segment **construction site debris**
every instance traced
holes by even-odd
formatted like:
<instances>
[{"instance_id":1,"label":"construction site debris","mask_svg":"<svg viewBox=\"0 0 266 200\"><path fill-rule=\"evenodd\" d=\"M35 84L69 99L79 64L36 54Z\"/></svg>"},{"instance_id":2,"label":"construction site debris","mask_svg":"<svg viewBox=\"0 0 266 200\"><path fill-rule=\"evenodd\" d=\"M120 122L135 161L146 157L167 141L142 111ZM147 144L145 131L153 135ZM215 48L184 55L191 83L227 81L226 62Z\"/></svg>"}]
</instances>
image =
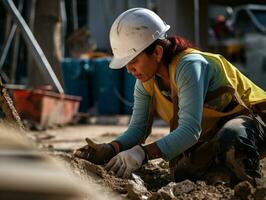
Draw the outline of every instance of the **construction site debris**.
<instances>
[{"instance_id":1,"label":"construction site debris","mask_svg":"<svg viewBox=\"0 0 266 200\"><path fill-rule=\"evenodd\" d=\"M255 187L251 186L248 182L241 182L233 188L230 187L222 181L218 181L215 185L209 184L203 180L194 181L190 180L185 180L181 182L172 182L170 175L168 163L161 159L150 161L145 165L134 173L130 179L122 179L115 177L112 173L108 173L104 170L103 166L95 165L91 162L73 157L71 153L65 153L62 149L69 148L69 152L77 147L82 145L80 138L90 135L94 139L98 141L110 141L120 133L124 127L110 126L91 126L70 127L66 127L62 129L52 130L47 130L45 134L54 135L49 139L44 136L40 137L40 132L36 133L35 136L40 144L52 145L50 148L46 149L51 155L63 161L65 166L71 170L76 176L85 181L94 184L101 185L102 187L101 193L105 193L108 197L108 199L130 199L139 200L180 199L184 200L191 199L212 199L216 200L227 199L262 199L266 198L266 187L265 180L257 180L257 186ZM152 138L153 141L160 138L165 129L154 128L155 133ZM265 171L265 161L261 161L263 166L262 170ZM215 175L215 170L210 174Z\"/></svg>"},{"instance_id":2,"label":"construction site debris","mask_svg":"<svg viewBox=\"0 0 266 200\"><path fill-rule=\"evenodd\" d=\"M131 179L121 179L109 174L104 170L102 166L98 166L84 160L73 157L71 154L60 153L56 152L55 155L66 162L66 164L70 166L74 171L82 171L82 176L86 175L87 176L94 177L94 181L103 185L118 193L123 197L126 195L126 198L137 200L142 200L147 199L151 200L168 199L194 199L192 198L201 199L232 199L234 196L234 190L223 185L214 186L208 185L202 181L193 182L189 180L187 180L178 183L170 182L170 175L166 176L159 173L166 173L165 169L160 169L158 162L154 164L150 162L146 169L142 168L132 175ZM161 185L156 187L154 181ZM168 177L168 180L163 180L163 178ZM162 176L162 179L157 178ZM150 180L147 182L144 180Z\"/></svg>"},{"instance_id":3,"label":"construction site debris","mask_svg":"<svg viewBox=\"0 0 266 200\"><path fill-rule=\"evenodd\" d=\"M0 119L8 123L14 124L14 125L19 127L22 129L24 129L24 127L18 114L14 106L13 102L8 93L5 87L4 87L0 77Z\"/></svg>"}]
</instances>

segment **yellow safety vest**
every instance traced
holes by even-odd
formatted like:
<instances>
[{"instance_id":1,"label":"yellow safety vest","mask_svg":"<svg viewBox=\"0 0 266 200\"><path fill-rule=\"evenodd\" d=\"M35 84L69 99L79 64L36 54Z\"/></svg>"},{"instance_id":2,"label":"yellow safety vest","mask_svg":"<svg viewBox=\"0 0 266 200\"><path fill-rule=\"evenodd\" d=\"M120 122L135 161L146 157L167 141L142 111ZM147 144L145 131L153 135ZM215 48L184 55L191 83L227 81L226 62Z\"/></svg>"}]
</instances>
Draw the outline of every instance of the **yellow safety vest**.
<instances>
[{"instance_id":1,"label":"yellow safety vest","mask_svg":"<svg viewBox=\"0 0 266 200\"><path fill-rule=\"evenodd\" d=\"M221 55L203 52L193 49L188 49L180 54L175 56L169 67L170 83L171 87L172 101L169 101L161 92L153 79L143 83L145 90L149 93L152 98L150 108L150 115L155 114L151 110L155 110L158 115L168 124L169 124L172 130L178 127L178 86L175 81L176 65L182 57L190 53L196 53L201 55L210 63L210 67L215 67L220 68L227 78L227 85L213 92L209 92L205 100L203 111L201 127L202 129L201 140L205 140L210 139L217 130L219 122L228 120L242 113L248 112L255 109L260 111L266 113L266 92L257 86L246 77L236 68ZM235 100L238 104L231 110L227 112L223 112L207 107L206 104L208 101L216 98L225 93L231 93ZM151 123L150 122L152 117L149 115L147 130L150 130Z\"/></svg>"}]
</instances>

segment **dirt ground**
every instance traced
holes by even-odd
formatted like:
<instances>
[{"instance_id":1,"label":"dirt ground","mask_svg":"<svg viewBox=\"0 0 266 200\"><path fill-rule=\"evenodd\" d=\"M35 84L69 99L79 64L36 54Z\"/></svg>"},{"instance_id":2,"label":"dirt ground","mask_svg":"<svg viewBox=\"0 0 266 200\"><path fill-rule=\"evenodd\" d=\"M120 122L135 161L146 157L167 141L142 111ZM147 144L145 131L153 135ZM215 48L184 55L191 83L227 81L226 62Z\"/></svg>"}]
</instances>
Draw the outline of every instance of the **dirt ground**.
<instances>
[{"instance_id":1,"label":"dirt ground","mask_svg":"<svg viewBox=\"0 0 266 200\"><path fill-rule=\"evenodd\" d=\"M170 176L168 168L168 163L160 159L155 160L150 162L134 173L130 179L121 179L107 173L102 166L97 166L87 161L75 158L72 155L73 150L86 144L85 143L84 137L88 137L98 142L109 142L121 133L127 128L127 121L126 117L120 125L93 125L91 124L59 127L43 131L29 131L30 135L35 139L40 149L62 161L67 168L71 169L75 176L89 183L91 187L95 187L96 192L101 193L104 199L141 199L145 200L170 199L255 199L257 200L266 199L266 185L263 180L260 185L255 188L247 182L241 182L233 188L228 187L222 182L216 185L209 185L203 181L198 181L194 182L187 180L177 183L171 182ZM161 137L169 131L167 127L154 127L152 134L147 141L148 143ZM263 161L263 171L266 172L265 161ZM85 195L84 199L87 199Z\"/></svg>"}]
</instances>

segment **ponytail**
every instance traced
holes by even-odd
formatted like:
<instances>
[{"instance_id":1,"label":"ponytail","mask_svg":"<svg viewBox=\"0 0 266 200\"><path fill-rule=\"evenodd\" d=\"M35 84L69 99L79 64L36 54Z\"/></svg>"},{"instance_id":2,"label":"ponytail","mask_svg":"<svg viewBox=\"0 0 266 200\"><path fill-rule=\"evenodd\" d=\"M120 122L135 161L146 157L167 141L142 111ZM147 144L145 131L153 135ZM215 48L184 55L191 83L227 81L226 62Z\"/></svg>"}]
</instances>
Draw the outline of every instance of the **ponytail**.
<instances>
[{"instance_id":1,"label":"ponytail","mask_svg":"<svg viewBox=\"0 0 266 200\"><path fill-rule=\"evenodd\" d=\"M159 45L163 47L164 53L162 59L163 62L167 65L169 65L171 61L174 56L189 48L193 48L194 46L191 42L180 36L174 36L164 39L159 39L157 40L149 46L142 52L144 52L149 55L150 55L153 53L156 46L157 45Z\"/></svg>"}]
</instances>

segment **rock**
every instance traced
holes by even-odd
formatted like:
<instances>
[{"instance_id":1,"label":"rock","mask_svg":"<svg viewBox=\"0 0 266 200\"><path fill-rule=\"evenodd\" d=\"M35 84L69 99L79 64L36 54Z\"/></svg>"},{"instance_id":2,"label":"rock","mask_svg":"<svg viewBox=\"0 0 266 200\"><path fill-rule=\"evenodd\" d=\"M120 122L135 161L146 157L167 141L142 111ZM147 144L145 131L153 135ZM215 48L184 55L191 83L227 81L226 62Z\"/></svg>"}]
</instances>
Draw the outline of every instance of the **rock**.
<instances>
[{"instance_id":1,"label":"rock","mask_svg":"<svg viewBox=\"0 0 266 200\"><path fill-rule=\"evenodd\" d=\"M172 190L167 191L163 190L161 190L160 193L161 198L159 199L167 200L171 200L175 198L174 193L173 195Z\"/></svg>"},{"instance_id":2,"label":"rock","mask_svg":"<svg viewBox=\"0 0 266 200\"><path fill-rule=\"evenodd\" d=\"M188 193L192 191L196 188L196 184L192 182L189 180L184 180L184 181L177 183L173 188L173 192L175 196L177 196L184 193Z\"/></svg>"},{"instance_id":3,"label":"rock","mask_svg":"<svg viewBox=\"0 0 266 200\"><path fill-rule=\"evenodd\" d=\"M162 199L160 194L156 192L152 192L151 195L151 197L147 199L150 200L157 200Z\"/></svg>"},{"instance_id":4,"label":"rock","mask_svg":"<svg viewBox=\"0 0 266 200\"><path fill-rule=\"evenodd\" d=\"M175 194L174 196L173 190L174 186L178 183L170 182L169 184L163 187L156 192L158 193L160 197L159 199L163 199L167 200L170 199L175 198Z\"/></svg>"},{"instance_id":5,"label":"rock","mask_svg":"<svg viewBox=\"0 0 266 200\"><path fill-rule=\"evenodd\" d=\"M147 189L144 184L143 180L137 175L133 173L132 176L133 180L129 180L127 186L128 196L130 199L137 200L145 200L152 196L151 195L151 194Z\"/></svg>"},{"instance_id":6,"label":"rock","mask_svg":"<svg viewBox=\"0 0 266 200\"><path fill-rule=\"evenodd\" d=\"M186 181L178 182L180 183L171 182L167 185L158 190L157 194L153 194L151 199L164 199L166 200L175 199L176 197L185 193L189 193L195 189L196 185L196 184L188 180L184 180Z\"/></svg>"}]
</instances>

